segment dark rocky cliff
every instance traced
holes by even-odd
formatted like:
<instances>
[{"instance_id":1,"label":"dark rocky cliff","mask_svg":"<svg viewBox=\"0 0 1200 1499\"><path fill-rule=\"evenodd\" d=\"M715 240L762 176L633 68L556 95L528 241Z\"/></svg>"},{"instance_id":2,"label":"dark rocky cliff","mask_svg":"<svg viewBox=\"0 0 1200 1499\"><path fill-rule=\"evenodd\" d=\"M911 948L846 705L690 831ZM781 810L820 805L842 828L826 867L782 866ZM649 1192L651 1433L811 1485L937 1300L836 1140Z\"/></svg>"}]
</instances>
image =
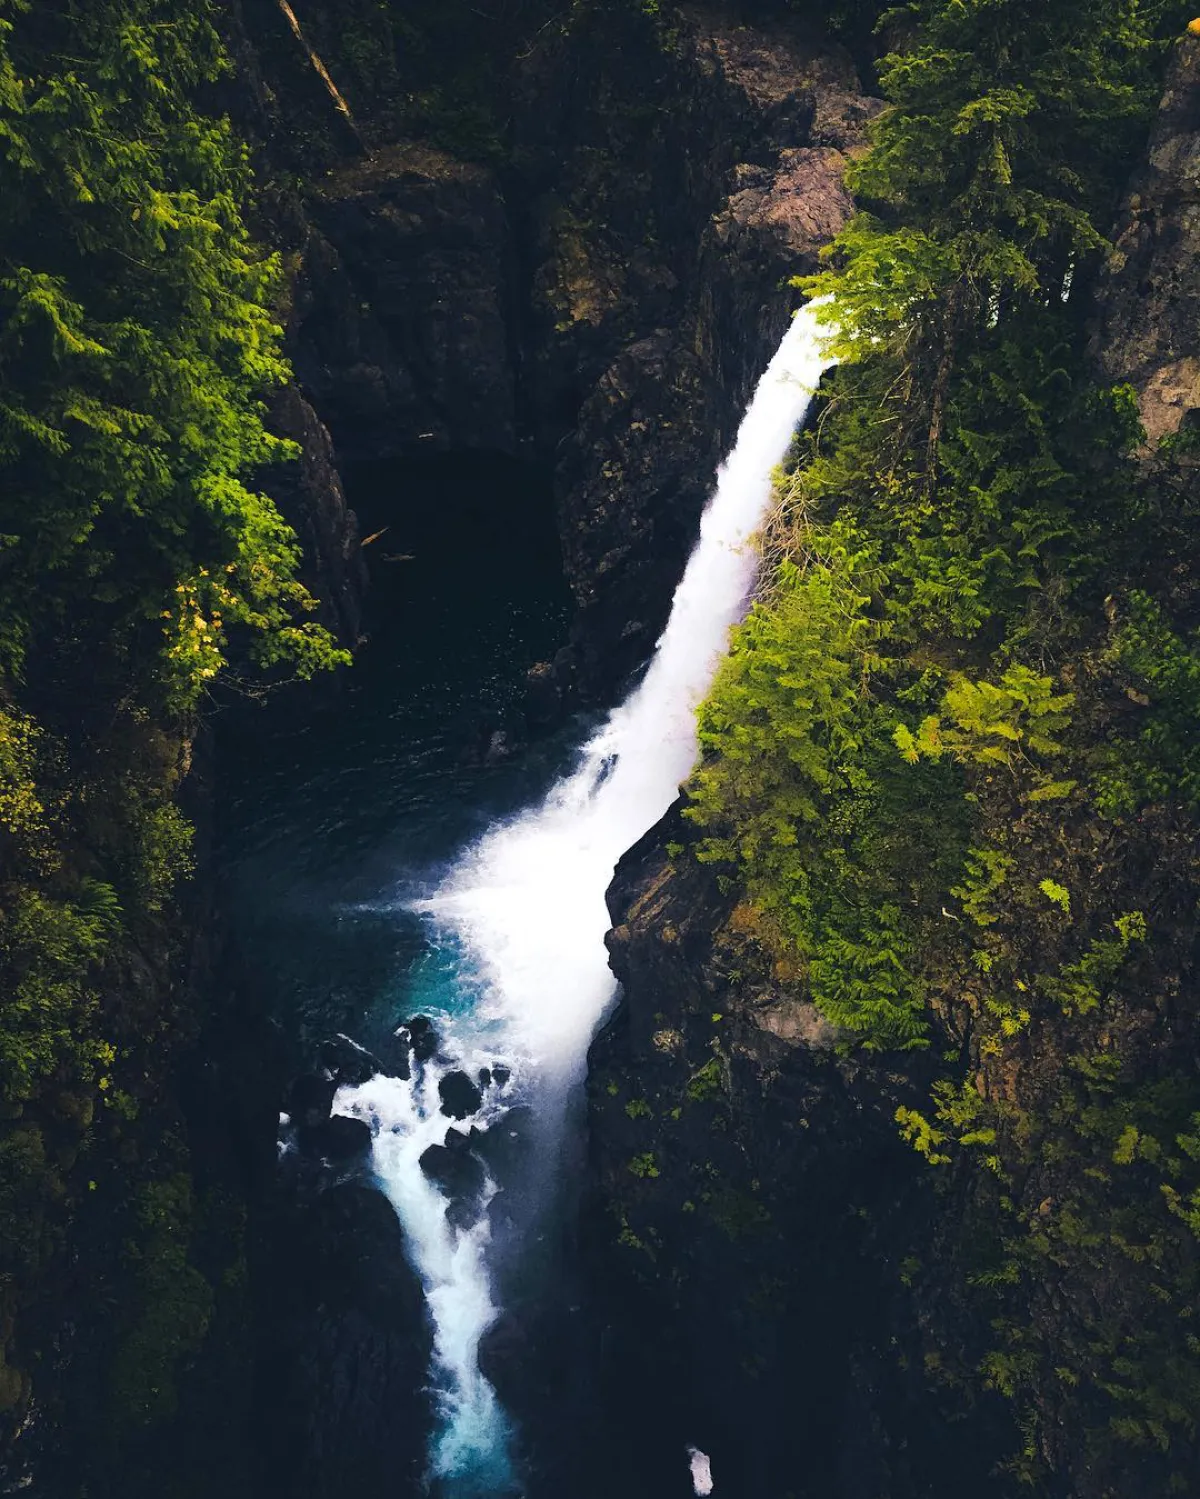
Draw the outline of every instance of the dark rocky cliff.
<instances>
[{"instance_id":1,"label":"dark rocky cliff","mask_svg":"<svg viewBox=\"0 0 1200 1499\"><path fill-rule=\"evenodd\" d=\"M1022 1492L1019 1474L1038 1465L1034 1491L1070 1497L1196 1493L1199 1473L1191 1418L1156 1443L1119 1440L1124 1409L1153 1407L1154 1367L1180 1402L1190 1379L1171 1296L1189 1283L1195 1248L1177 1236L1151 1180L1144 1217L1110 1147L1095 1158L1053 1131L1091 1096L1069 1079L1078 1049L1097 1056L1120 1035L1128 1091L1179 1088L1196 1073L1191 939L1179 905L1181 881L1170 817L1144 816L1135 831L1092 830L1107 903L1151 909L1179 947L1141 976L1136 993L1088 1026L1041 1030L1034 1045L981 1048L967 1009L939 1003L937 1039L929 1054L847 1054L805 997L803 975L771 962L755 938L756 914L690 854L688 826L674 813L623 860L610 892L612 964L624 998L590 1053L590 1278L599 1320L593 1330L612 1441L635 1463L652 1428L711 1452L718 1493L874 1499ZM1150 444L1190 429L1200 401L1196 189L1200 40L1180 42L1146 163L1135 172L1114 233L1116 252L1098 287L1092 355L1109 379L1133 384ZM926 1096L940 1048L965 1058L970 1092L1010 1110L1037 1149L1012 1151L1020 1164L1003 1191L984 1173L947 1165L941 1179L899 1139L894 1113ZM1003 1359L988 1364L989 1339L1002 1324L1036 1329L1014 1356L1102 1369L1115 1347L1124 1373L1082 1395L1063 1371L1031 1374L1020 1410L1010 1407ZM1044 1235L1043 1265L989 1305L979 1250L1014 1231ZM1155 457L1166 505L1186 507L1189 450ZM1077 1191L1079 1176L1098 1182L1099 1210ZM1151 1250L1127 1247L1133 1222Z\"/></svg>"},{"instance_id":2,"label":"dark rocky cliff","mask_svg":"<svg viewBox=\"0 0 1200 1499\"><path fill-rule=\"evenodd\" d=\"M789 973L772 966L755 940L755 913L719 889L712 873L689 858L686 828L674 813L624 858L610 892L612 963L625 997L592 1049L589 1074L590 1168L588 1263L601 1365L601 1402L613 1446L635 1468L649 1451L670 1451L665 1484L689 1443L709 1452L720 1492L839 1499L892 1499L990 1490L986 1413L965 1425L965 1407L948 1391L939 1398L915 1375L924 1354L916 1309L897 1297L902 1265L935 1209L916 1157L898 1137L894 1110L919 1096L921 1067L838 1053L835 1036Z\"/></svg>"}]
</instances>

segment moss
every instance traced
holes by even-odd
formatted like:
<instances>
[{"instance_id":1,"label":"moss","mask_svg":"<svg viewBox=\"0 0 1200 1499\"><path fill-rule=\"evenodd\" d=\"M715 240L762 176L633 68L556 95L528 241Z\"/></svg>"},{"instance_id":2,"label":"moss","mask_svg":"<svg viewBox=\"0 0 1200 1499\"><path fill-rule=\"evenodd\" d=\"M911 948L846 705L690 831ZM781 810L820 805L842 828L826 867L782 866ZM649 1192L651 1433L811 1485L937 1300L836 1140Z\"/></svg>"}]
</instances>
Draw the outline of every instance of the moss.
<instances>
[{"instance_id":1,"label":"moss","mask_svg":"<svg viewBox=\"0 0 1200 1499\"><path fill-rule=\"evenodd\" d=\"M136 1281L133 1317L118 1346L112 1367L108 1392L113 1425L118 1436L131 1429L164 1423L176 1415L178 1407L178 1379L182 1368L204 1341L215 1307L214 1289L190 1260L196 1212L190 1179L184 1172L148 1184L141 1190L136 1206L138 1237L127 1246L127 1256Z\"/></svg>"}]
</instances>

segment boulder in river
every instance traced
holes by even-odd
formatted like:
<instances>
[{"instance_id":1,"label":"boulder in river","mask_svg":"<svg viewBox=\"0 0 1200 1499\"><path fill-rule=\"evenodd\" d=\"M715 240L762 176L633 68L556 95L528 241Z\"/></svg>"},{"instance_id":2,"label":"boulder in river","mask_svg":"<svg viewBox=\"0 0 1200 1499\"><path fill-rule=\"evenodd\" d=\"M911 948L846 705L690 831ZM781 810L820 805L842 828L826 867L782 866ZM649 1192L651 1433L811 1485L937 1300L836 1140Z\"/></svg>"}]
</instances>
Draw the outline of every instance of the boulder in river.
<instances>
[{"instance_id":1,"label":"boulder in river","mask_svg":"<svg viewBox=\"0 0 1200 1499\"><path fill-rule=\"evenodd\" d=\"M433 1059L437 1054L439 1042L438 1036L432 1020L424 1016L415 1016L405 1022L403 1028L407 1030L409 1036L412 1057L419 1063L424 1063Z\"/></svg>"},{"instance_id":2,"label":"boulder in river","mask_svg":"<svg viewBox=\"0 0 1200 1499\"><path fill-rule=\"evenodd\" d=\"M388 1076L407 1082L411 1078L413 1046L412 1038L408 1026L402 1025L396 1028L377 1049L381 1064L382 1071Z\"/></svg>"},{"instance_id":3,"label":"boulder in river","mask_svg":"<svg viewBox=\"0 0 1200 1499\"><path fill-rule=\"evenodd\" d=\"M499 1185L503 1187L514 1184L529 1156L532 1137L534 1117L532 1109L520 1104L511 1109L485 1131L478 1131L474 1147Z\"/></svg>"},{"instance_id":4,"label":"boulder in river","mask_svg":"<svg viewBox=\"0 0 1200 1499\"><path fill-rule=\"evenodd\" d=\"M503 1064L497 1064L492 1067L491 1071L493 1080L497 1086L502 1088L507 1084L511 1077L511 1069L507 1066Z\"/></svg>"},{"instance_id":5,"label":"boulder in river","mask_svg":"<svg viewBox=\"0 0 1200 1499\"><path fill-rule=\"evenodd\" d=\"M478 1111L482 1103L482 1093L479 1087L464 1071L454 1071L443 1077L438 1085L442 1113L454 1119L466 1119Z\"/></svg>"},{"instance_id":6,"label":"boulder in river","mask_svg":"<svg viewBox=\"0 0 1200 1499\"><path fill-rule=\"evenodd\" d=\"M422 1172L453 1202L478 1204L484 1190L486 1175L483 1163L470 1149L457 1145L452 1146L433 1144L421 1156L419 1162Z\"/></svg>"},{"instance_id":7,"label":"boulder in river","mask_svg":"<svg viewBox=\"0 0 1200 1499\"><path fill-rule=\"evenodd\" d=\"M319 1053L322 1064L332 1074L338 1087L358 1087L383 1070L382 1064L373 1054L344 1034L338 1033L322 1042Z\"/></svg>"}]
</instances>

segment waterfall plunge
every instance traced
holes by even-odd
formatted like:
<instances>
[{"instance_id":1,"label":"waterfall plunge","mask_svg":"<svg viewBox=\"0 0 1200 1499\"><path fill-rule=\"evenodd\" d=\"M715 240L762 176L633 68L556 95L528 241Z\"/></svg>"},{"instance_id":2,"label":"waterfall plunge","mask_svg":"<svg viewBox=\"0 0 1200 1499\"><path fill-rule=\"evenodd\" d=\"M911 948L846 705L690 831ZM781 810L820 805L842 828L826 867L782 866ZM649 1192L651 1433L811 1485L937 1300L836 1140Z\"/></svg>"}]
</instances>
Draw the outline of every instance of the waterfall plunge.
<instances>
[{"instance_id":1,"label":"waterfall plunge","mask_svg":"<svg viewBox=\"0 0 1200 1499\"><path fill-rule=\"evenodd\" d=\"M664 633L642 681L583 748L576 770L553 787L541 805L493 828L463 854L433 895L419 904L439 941L461 953L461 987L472 996L469 1011L449 1019L443 1032L459 1066L469 1069L501 1056L517 1069L507 1100L490 1092L475 1125L502 1129L505 1106L515 1095L534 1104L543 1133L559 1116L569 1089L584 1073L588 1046L615 993L603 940L609 924L604 896L617 860L668 810L696 757L695 712L749 596L757 561L750 543L770 504L772 471L783 457L829 359L822 352L823 333L810 307L797 314L756 390L706 512ZM337 1110L369 1117L376 1130L374 1167L404 1226L415 1265L424 1280L435 1327L435 1380L442 1397L442 1429L433 1454L433 1473L452 1494L501 1494L509 1489L507 1421L477 1362L479 1340L495 1316L488 1271L489 1218L458 1231L445 1220L446 1201L417 1165L421 1152L444 1137L449 1121L438 1112L438 1065L431 1064L408 1083L381 1077L339 1095Z\"/></svg>"}]
</instances>

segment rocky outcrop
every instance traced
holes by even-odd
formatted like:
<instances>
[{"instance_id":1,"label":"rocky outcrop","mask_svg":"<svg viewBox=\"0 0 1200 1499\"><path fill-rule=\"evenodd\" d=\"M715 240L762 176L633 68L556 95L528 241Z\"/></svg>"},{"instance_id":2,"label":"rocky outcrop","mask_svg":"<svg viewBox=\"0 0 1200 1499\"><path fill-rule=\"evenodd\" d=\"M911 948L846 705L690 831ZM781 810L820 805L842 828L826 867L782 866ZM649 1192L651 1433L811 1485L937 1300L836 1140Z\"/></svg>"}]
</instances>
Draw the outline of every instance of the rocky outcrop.
<instances>
[{"instance_id":1,"label":"rocky outcrop","mask_svg":"<svg viewBox=\"0 0 1200 1499\"><path fill-rule=\"evenodd\" d=\"M289 1208L271 1244L272 1264L262 1267L269 1294L264 1322L274 1343L262 1351L263 1368L272 1370L261 1391L258 1415L263 1427L265 1489L301 1499L328 1499L351 1491L415 1493L423 1468L432 1415L426 1380L432 1341L420 1281L406 1259L403 1233L388 1199L367 1186L347 1182Z\"/></svg>"},{"instance_id":2,"label":"rocky outcrop","mask_svg":"<svg viewBox=\"0 0 1200 1499\"><path fill-rule=\"evenodd\" d=\"M512 452L515 445L516 368L511 343L511 239L504 201L493 172L413 143L381 148L369 160L340 169L322 180L309 205L312 225L298 280L292 323L298 373L336 437L342 460L468 448Z\"/></svg>"},{"instance_id":3,"label":"rocky outcrop","mask_svg":"<svg viewBox=\"0 0 1200 1499\"><path fill-rule=\"evenodd\" d=\"M1171 1361L1181 1344L1158 1249L1127 1254L1111 1224L1138 1221L1138 1244L1152 1242L1162 1185L1150 1182L1143 1208L1130 1181L1110 1180L1111 1144L1097 1161L1067 1142L1079 1104L1067 1101L1074 1055L1098 1056L1119 1034L1127 1079L1192 1075L1192 1025L1167 1014L1162 996L1182 986L1167 961L1097 1019L1095 1031L1043 1024L1032 1041L1003 1048L980 1038L954 972L946 977L931 1052L882 1057L845 1049L805 997L803 965L775 961L758 940L756 912L690 855L687 826L671 818L625 857L610 893L612 962L624 997L590 1054L589 1288L599 1317L590 1334L602 1389L603 1437L627 1468L678 1486L687 1443L711 1455L716 1493L813 1495L813 1499L934 1499L1015 1492L1040 1465L1047 1492L1085 1496L1190 1491L1197 1471L1191 1419L1154 1449L1121 1438L1120 1385L1103 1374L1103 1328L1113 1327L1118 1360L1130 1345L1160 1349L1130 1376L1131 1400L1146 1403L1159 1367L1171 1392L1186 1383ZM1101 281L1091 355L1108 379L1134 385L1150 443L1190 430L1200 409L1200 282L1194 269L1200 224L1200 40L1181 41L1148 155L1123 206L1116 254ZM940 1051L963 1060L963 1098L993 1101L1012 1128L995 1161L974 1170L924 1144L930 1163L898 1141L895 1112L928 1098ZM1097 864L1110 880L1103 909L1154 908L1162 930L1167 898L1155 893L1152 812L1111 836L1120 850ZM1019 1264L1011 1223L1026 1225L1040 1257ZM980 1269L974 1255L1001 1244L1012 1261ZM1046 1342L1045 1370L1022 1339L1030 1327ZM1080 1188L1080 1177L1103 1183L1099 1210ZM1076 1348L1084 1380L1064 1372ZM1175 483L1190 484L1188 448ZM1032 1373L1005 1384L1020 1358ZM1165 547L1153 566L1176 568Z\"/></svg>"},{"instance_id":4,"label":"rocky outcrop","mask_svg":"<svg viewBox=\"0 0 1200 1499\"><path fill-rule=\"evenodd\" d=\"M777 972L756 940L754 915L685 852L671 859L665 845L688 841L676 814L625 856L610 892L612 965L624 988L619 1010L592 1048L589 1067L590 1189L588 1272L605 1439L617 1462L675 1491L689 1443L710 1454L717 1492L878 1499L990 1492L991 1445L950 1397L930 1393L919 1373L922 1355L916 1315L894 1292L901 1278L897 1259L919 1240L933 1203L919 1160L897 1136L895 1109L917 1097L922 1063L906 1057L904 1066L842 1054L835 1034L798 992L793 975Z\"/></svg>"},{"instance_id":5,"label":"rocky outcrop","mask_svg":"<svg viewBox=\"0 0 1200 1499\"><path fill-rule=\"evenodd\" d=\"M298 386L291 383L276 394L270 411L275 432L295 443L299 451L294 463L276 466L263 480L285 519L293 526L303 546L305 582L319 603L321 621L344 643L352 648L360 638L367 579L356 515L347 505L328 430Z\"/></svg>"},{"instance_id":6,"label":"rocky outcrop","mask_svg":"<svg viewBox=\"0 0 1200 1499\"><path fill-rule=\"evenodd\" d=\"M1200 35L1180 39L1146 160L1133 177L1119 216L1110 264L1099 291L1099 317L1093 344L1094 356L1107 379L1131 383L1137 392L1143 427L1152 446L1195 421L1200 403Z\"/></svg>"},{"instance_id":7,"label":"rocky outcrop","mask_svg":"<svg viewBox=\"0 0 1200 1499\"><path fill-rule=\"evenodd\" d=\"M702 12L684 12L657 31L642 17L582 12L573 31L532 58L523 84L527 100L519 145L530 166L535 269L531 292L530 404L544 436L563 440L557 478L564 556L577 607L568 656L557 667L584 699L603 698L648 656L663 625L715 473L754 385L780 338L794 300L788 278L815 269L818 250L840 229L852 208L841 182L846 163L876 106L862 97L849 60L815 50L792 31L741 28Z\"/></svg>"}]
</instances>

